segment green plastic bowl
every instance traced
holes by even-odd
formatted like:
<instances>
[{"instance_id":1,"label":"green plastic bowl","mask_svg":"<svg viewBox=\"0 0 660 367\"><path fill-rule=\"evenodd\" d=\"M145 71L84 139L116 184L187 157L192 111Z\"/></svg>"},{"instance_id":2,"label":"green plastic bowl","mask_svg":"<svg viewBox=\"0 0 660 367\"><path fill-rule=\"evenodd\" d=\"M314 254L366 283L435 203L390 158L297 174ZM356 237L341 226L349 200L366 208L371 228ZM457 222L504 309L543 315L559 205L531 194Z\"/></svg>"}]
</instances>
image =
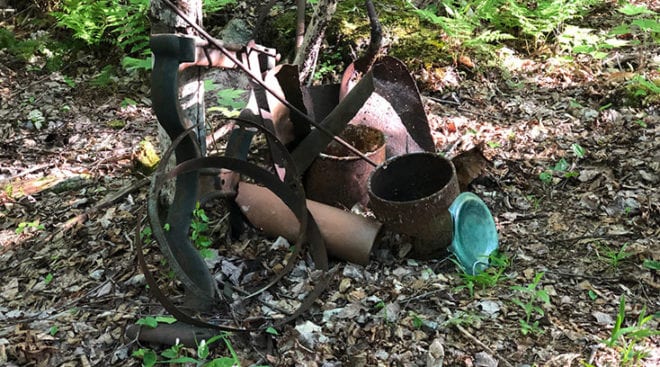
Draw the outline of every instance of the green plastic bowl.
<instances>
[{"instance_id":1,"label":"green plastic bowl","mask_svg":"<svg viewBox=\"0 0 660 367\"><path fill-rule=\"evenodd\" d=\"M485 203L475 194L468 192L464 192L457 196L449 208L453 220L454 232L452 242L449 248L451 252L455 255L466 273L473 275L484 270L488 267L490 254L498 248L498 235L493 217Z\"/></svg>"}]
</instances>

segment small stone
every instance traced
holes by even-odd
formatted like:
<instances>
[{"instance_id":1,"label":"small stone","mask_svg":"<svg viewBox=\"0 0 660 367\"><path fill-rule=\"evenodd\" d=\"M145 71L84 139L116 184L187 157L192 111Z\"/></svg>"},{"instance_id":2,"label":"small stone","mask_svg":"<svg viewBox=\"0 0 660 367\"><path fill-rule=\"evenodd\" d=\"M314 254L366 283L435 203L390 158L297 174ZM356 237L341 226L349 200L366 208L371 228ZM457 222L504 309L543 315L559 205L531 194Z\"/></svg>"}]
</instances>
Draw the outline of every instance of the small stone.
<instances>
[{"instance_id":1,"label":"small stone","mask_svg":"<svg viewBox=\"0 0 660 367\"><path fill-rule=\"evenodd\" d=\"M440 339L434 339L432 343L429 346L427 357L426 366L429 367L442 367L444 362L444 354L445 354L443 345Z\"/></svg>"},{"instance_id":2,"label":"small stone","mask_svg":"<svg viewBox=\"0 0 660 367\"><path fill-rule=\"evenodd\" d=\"M106 271L102 269L98 269L96 270L95 270L90 273L90 277L95 280L101 280L105 272Z\"/></svg>"},{"instance_id":3,"label":"small stone","mask_svg":"<svg viewBox=\"0 0 660 367\"><path fill-rule=\"evenodd\" d=\"M132 277L125 282L125 284L133 286L140 286L145 284L146 283L144 274L136 274L136 275Z\"/></svg>"},{"instance_id":4,"label":"small stone","mask_svg":"<svg viewBox=\"0 0 660 367\"><path fill-rule=\"evenodd\" d=\"M480 352L475 355L475 359L474 366L477 367L496 367L498 366L498 362L494 357L489 354L485 352Z\"/></svg>"},{"instance_id":5,"label":"small stone","mask_svg":"<svg viewBox=\"0 0 660 367\"><path fill-rule=\"evenodd\" d=\"M348 278L342 278L341 282L340 280L339 290L341 293L345 293L351 286L351 280Z\"/></svg>"}]
</instances>

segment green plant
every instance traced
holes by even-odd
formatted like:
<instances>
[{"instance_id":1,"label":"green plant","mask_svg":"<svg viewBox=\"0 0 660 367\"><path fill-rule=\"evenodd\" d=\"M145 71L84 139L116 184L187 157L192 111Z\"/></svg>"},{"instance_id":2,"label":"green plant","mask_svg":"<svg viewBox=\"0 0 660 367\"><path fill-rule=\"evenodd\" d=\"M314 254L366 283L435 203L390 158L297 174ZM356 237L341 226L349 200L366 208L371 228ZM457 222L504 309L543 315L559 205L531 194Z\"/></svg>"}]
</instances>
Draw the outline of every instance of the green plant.
<instances>
[{"instance_id":1,"label":"green plant","mask_svg":"<svg viewBox=\"0 0 660 367\"><path fill-rule=\"evenodd\" d=\"M120 105L123 108L130 106L135 106L138 104L137 101L133 100L132 98L126 97L122 100L122 101Z\"/></svg>"},{"instance_id":2,"label":"green plant","mask_svg":"<svg viewBox=\"0 0 660 367\"><path fill-rule=\"evenodd\" d=\"M625 251L629 243L624 243L620 248L616 249L612 249L608 247L604 246L599 246L600 250L604 254L607 261L613 268L618 268L621 262L632 255L630 252ZM598 254L598 255L600 259L600 254Z\"/></svg>"},{"instance_id":3,"label":"green plant","mask_svg":"<svg viewBox=\"0 0 660 367\"><path fill-rule=\"evenodd\" d=\"M129 71L150 70L152 66L149 44L150 27L148 13L150 0L63 0L61 11L51 13L57 20L57 25L72 31L74 37L83 41L90 46L98 46L104 43L114 46L123 56L121 63L125 70ZM235 3L235 0L204 0L203 9L208 12L214 12L229 4Z\"/></svg>"},{"instance_id":4,"label":"green plant","mask_svg":"<svg viewBox=\"0 0 660 367\"><path fill-rule=\"evenodd\" d=\"M512 302L522 308L525 314L524 318L519 319L521 334L526 335L531 332L534 334L542 334L543 332L539 325L539 321L537 320L532 321L532 316L538 316L542 317L546 314L540 304L550 305L550 296L545 290L537 288L544 273L541 272L536 274L532 282L526 286L512 286L511 288L515 291L519 292L524 299L517 298L513 298Z\"/></svg>"},{"instance_id":5,"label":"green plant","mask_svg":"<svg viewBox=\"0 0 660 367\"><path fill-rule=\"evenodd\" d=\"M146 226L141 230L140 234L140 238L142 241L147 243L151 241L152 231L150 227L151 226Z\"/></svg>"},{"instance_id":6,"label":"green plant","mask_svg":"<svg viewBox=\"0 0 660 367\"><path fill-rule=\"evenodd\" d=\"M138 325L142 325L147 326L151 328L156 328L159 323L171 324L177 321L176 318L167 316L147 316L137 320L136 323Z\"/></svg>"},{"instance_id":7,"label":"green plant","mask_svg":"<svg viewBox=\"0 0 660 367\"><path fill-rule=\"evenodd\" d=\"M54 336L58 333L59 329L60 328L56 325L54 325L49 328L49 335Z\"/></svg>"},{"instance_id":8,"label":"green plant","mask_svg":"<svg viewBox=\"0 0 660 367\"><path fill-rule=\"evenodd\" d=\"M103 88L113 84L117 77L116 68L112 65L105 65L98 74L97 73L89 83L94 86Z\"/></svg>"},{"instance_id":9,"label":"green plant","mask_svg":"<svg viewBox=\"0 0 660 367\"><path fill-rule=\"evenodd\" d=\"M412 324L415 329L421 329L424 324L424 320L421 316L414 312L410 311L409 314L410 315Z\"/></svg>"},{"instance_id":10,"label":"green plant","mask_svg":"<svg viewBox=\"0 0 660 367\"><path fill-rule=\"evenodd\" d=\"M216 93L216 99L217 105L207 109L208 112L218 112L222 115L227 118L237 117L241 111L246 105L244 98L246 91L242 89L237 89L231 88L221 89L220 85L214 83L210 80L205 80L204 85L205 91L214 92Z\"/></svg>"},{"instance_id":11,"label":"green plant","mask_svg":"<svg viewBox=\"0 0 660 367\"><path fill-rule=\"evenodd\" d=\"M140 348L132 352L132 356L142 360L142 367L151 367L155 365L157 361L157 354L152 350L148 348Z\"/></svg>"},{"instance_id":12,"label":"green plant","mask_svg":"<svg viewBox=\"0 0 660 367\"><path fill-rule=\"evenodd\" d=\"M616 348L620 351L621 362L623 366L634 365L648 355L645 350L637 348L637 345L646 338L657 335L660 335L660 331L647 328L644 325L653 319L655 315L646 315L646 307L644 306L641 311L635 324L628 327L622 327L625 319L625 296L621 295L616 321L611 334L609 338L600 342L611 348Z\"/></svg>"},{"instance_id":13,"label":"green plant","mask_svg":"<svg viewBox=\"0 0 660 367\"><path fill-rule=\"evenodd\" d=\"M580 27L573 25L567 25L557 37L557 41L560 47L565 51L572 53L583 54L587 54L596 59L604 59L608 55L607 51L611 49L622 45L621 41L614 37L603 40L602 36L595 34L593 29Z\"/></svg>"},{"instance_id":14,"label":"green plant","mask_svg":"<svg viewBox=\"0 0 660 367\"><path fill-rule=\"evenodd\" d=\"M40 224L38 218L37 220L29 222L20 222L15 230L16 235L17 234L21 234L27 232L29 228L30 229L34 231L38 231L43 230L46 228L41 224Z\"/></svg>"},{"instance_id":15,"label":"green plant","mask_svg":"<svg viewBox=\"0 0 660 367\"><path fill-rule=\"evenodd\" d=\"M48 273L44 278L44 284L48 285L49 284L53 281L54 277L52 273Z\"/></svg>"},{"instance_id":16,"label":"green plant","mask_svg":"<svg viewBox=\"0 0 660 367\"><path fill-rule=\"evenodd\" d=\"M579 176L579 174L577 171L571 170L571 165L567 162L565 158L561 158L550 170L546 170L542 171L539 175L539 179L545 184L552 184L555 174L559 174L566 179ZM581 149L578 144L573 144L576 145ZM584 154L583 152L580 153Z\"/></svg>"},{"instance_id":17,"label":"green plant","mask_svg":"<svg viewBox=\"0 0 660 367\"><path fill-rule=\"evenodd\" d=\"M647 80L645 76L639 75L634 75L627 83L627 87L631 94L635 97L642 98L653 98L653 96L660 96L660 80L654 81Z\"/></svg>"},{"instance_id":18,"label":"green plant","mask_svg":"<svg viewBox=\"0 0 660 367\"><path fill-rule=\"evenodd\" d=\"M495 47L492 43L517 38L522 41L531 41L533 48L537 48L545 42L545 38L561 26L568 20L581 17L592 5L600 2L600 0L542 0L531 3L513 0L503 0L467 1L459 2L448 0L439 1L440 6L433 4L421 9L414 8L415 14L425 21L440 27L449 38L451 44L457 45L480 52L491 54Z\"/></svg>"},{"instance_id":19,"label":"green plant","mask_svg":"<svg viewBox=\"0 0 660 367\"><path fill-rule=\"evenodd\" d=\"M160 361L158 354L150 348L141 348L134 351L131 355L142 360L143 366L150 367L156 364L184 364L191 363L198 366L213 367L227 367L240 366L241 362L232 345L229 339L230 333L224 332L205 340L199 342L195 351L196 356L190 356L185 354L193 354L181 344L177 342L176 344L166 349L160 353ZM230 356L210 359L210 351L209 346L219 341L223 341Z\"/></svg>"},{"instance_id":20,"label":"green plant","mask_svg":"<svg viewBox=\"0 0 660 367\"><path fill-rule=\"evenodd\" d=\"M470 312L458 311L443 323L445 327L446 326L465 325L470 325L481 322L482 316L475 314Z\"/></svg>"},{"instance_id":21,"label":"green plant","mask_svg":"<svg viewBox=\"0 0 660 367\"><path fill-rule=\"evenodd\" d=\"M546 171L548 170L544 171L539 174L539 179L545 184L551 184L553 176L551 171Z\"/></svg>"},{"instance_id":22,"label":"green plant","mask_svg":"<svg viewBox=\"0 0 660 367\"><path fill-rule=\"evenodd\" d=\"M23 61L28 61L35 56L42 44L43 43L36 39L21 40L17 40L13 32L3 27L4 28L0 28L0 48L9 50L14 56Z\"/></svg>"},{"instance_id":23,"label":"green plant","mask_svg":"<svg viewBox=\"0 0 660 367\"><path fill-rule=\"evenodd\" d=\"M641 45L639 59L642 64L646 63L646 54L645 50L650 48L652 44L660 44L660 23L657 17L657 12L651 10L645 5L636 5L625 3L616 10L632 19L614 27L606 34L594 34L592 29L569 26L565 28L558 38L560 45L574 53L581 53L588 54L597 59L604 59L611 50L633 45ZM653 103L660 99L660 86L658 80L649 80L643 75L635 74L627 82L626 88L633 100L645 103Z\"/></svg>"},{"instance_id":24,"label":"green plant","mask_svg":"<svg viewBox=\"0 0 660 367\"><path fill-rule=\"evenodd\" d=\"M206 14L213 13L218 11L224 8L229 5L235 4L237 0L204 0L203 3L203 9Z\"/></svg>"},{"instance_id":25,"label":"green plant","mask_svg":"<svg viewBox=\"0 0 660 367\"><path fill-rule=\"evenodd\" d=\"M531 194L525 197L532 205L535 210L538 210L540 207L541 202L541 198L537 198L537 197Z\"/></svg>"},{"instance_id":26,"label":"green plant","mask_svg":"<svg viewBox=\"0 0 660 367\"><path fill-rule=\"evenodd\" d=\"M314 75L314 80L331 80L337 78L339 78L342 72L341 68L342 62L342 56L339 52L334 52L323 56L323 60L317 66Z\"/></svg>"},{"instance_id":27,"label":"green plant","mask_svg":"<svg viewBox=\"0 0 660 367\"><path fill-rule=\"evenodd\" d=\"M660 270L660 261L658 261L650 259L645 259L643 263L643 266L648 269L653 270Z\"/></svg>"},{"instance_id":28,"label":"green plant","mask_svg":"<svg viewBox=\"0 0 660 367\"><path fill-rule=\"evenodd\" d=\"M476 51L489 54L493 52L494 48L491 44L492 42L505 40L514 38L512 35L493 29L484 28L481 23L484 19L480 16L479 11L475 12L475 8L478 9L490 8L492 1L479 4L475 1L471 2L469 1L460 6L451 1L441 1L442 9L440 9L434 4L430 5L423 9L419 9L415 8L414 13L423 20L441 28L444 33L449 37L451 46L460 50L461 48L472 49Z\"/></svg>"},{"instance_id":29,"label":"green plant","mask_svg":"<svg viewBox=\"0 0 660 367\"><path fill-rule=\"evenodd\" d=\"M196 248L200 251L201 256L205 258L210 258L214 256L209 247L213 244L211 240L206 234L209 230L209 224L208 226L209 219L204 210L200 206L199 201L193 211L193 218L190 225L191 229L191 239Z\"/></svg>"},{"instance_id":30,"label":"green plant","mask_svg":"<svg viewBox=\"0 0 660 367\"><path fill-rule=\"evenodd\" d=\"M471 297L474 297L474 291L476 287L480 287L482 290L488 288L494 287L502 279L504 272L510 264L509 258L505 255L497 252L495 252L489 256L490 267L483 271L473 275L465 272L461 272L460 276L463 282L463 284L455 288L455 290L467 289ZM459 267L461 266L456 260L452 259Z\"/></svg>"},{"instance_id":31,"label":"green plant","mask_svg":"<svg viewBox=\"0 0 660 367\"><path fill-rule=\"evenodd\" d=\"M630 34L642 36L644 42L648 42L649 39L656 43L660 41L660 21L659 23L656 17L658 12L648 9L647 4L637 5L627 3L617 9L620 13L636 18L632 20L630 24L623 24L615 28L610 34ZM646 18L646 16L650 16L652 18Z\"/></svg>"},{"instance_id":32,"label":"green plant","mask_svg":"<svg viewBox=\"0 0 660 367\"><path fill-rule=\"evenodd\" d=\"M68 41L65 42L52 40L47 32L34 32L26 39L17 39L13 32L3 27L0 27L0 48L5 49L20 62L28 63L27 70L40 70L44 69L50 71L60 70L63 64L65 55L69 55L76 45Z\"/></svg>"},{"instance_id":33,"label":"green plant","mask_svg":"<svg viewBox=\"0 0 660 367\"><path fill-rule=\"evenodd\" d=\"M32 109L28 114L28 118L32 123L37 130L40 130L43 126L43 125L46 121L46 119L42 112L38 109Z\"/></svg>"},{"instance_id":34,"label":"green plant","mask_svg":"<svg viewBox=\"0 0 660 367\"><path fill-rule=\"evenodd\" d=\"M571 146L571 149L577 158L582 158L585 156L586 152L584 148L578 144L577 143L573 143Z\"/></svg>"}]
</instances>

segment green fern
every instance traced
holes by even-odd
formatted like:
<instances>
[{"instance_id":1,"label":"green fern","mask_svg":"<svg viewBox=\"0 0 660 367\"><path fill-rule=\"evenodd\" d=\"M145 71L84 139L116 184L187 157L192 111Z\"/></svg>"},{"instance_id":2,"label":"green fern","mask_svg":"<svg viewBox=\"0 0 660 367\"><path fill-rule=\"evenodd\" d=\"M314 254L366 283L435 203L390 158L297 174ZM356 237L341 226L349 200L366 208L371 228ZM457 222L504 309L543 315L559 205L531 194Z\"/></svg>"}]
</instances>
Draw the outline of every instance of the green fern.
<instances>
[{"instance_id":1,"label":"green fern","mask_svg":"<svg viewBox=\"0 0 660 367\"><path fill-rule=\"evenodd\" d=\"M497 30L484 30L484 31L476 35L476 37L472 40L467 41L468 46L471 42L480 43L493 43L516 38L507 33L503 33Z\"/></svg>"},{"instance_id":2,"label":"green fern","mask_svg":"<svg viewBox=\"0 0 660 367\"><path fill-rule=\"evenodd\" d=\"M236 4L236 0L204 0L203 5L203 9L206 14L217 12L228 5Z\"/></svg>"},{"instance_id":3,"label":"green fern","mask_svg":"<svg viewBox=\"0 0 660 367\"><path fill-rule=\"evenodd\" d=\"M546 37L563 26L566 21L580 17L593 5L604 0L540 0L532 3L515 0L472 0L461 2L450 0L443 0L438 3L442 5L444 15L439 15L438 5L431 5L423 9L415 9L415 13L420 19L438 26L450 37L465 47L477 50L487 51L492 50L492 43L515 38L513 34L532 40L535 46L542 44Z\"/></svg>"},{"instance_id":4,"label":"green fern","mask_svg":"<svg viewBox=\"0 0 660 367\"><path fill-rule=\"evenodd\" d=\"M514 38L509 34L497 30L489 29L483 26L480 18L475 16L475 11L473 5L469 3L460 8L454 7L451 1L444 1L443 4L445 16L437 15L439 11L435 5L431 5L423 9L416 9L415 12L421 19L440 27L448 37L454 41L450 42L459 47L463 47L474 50L476 52L489 54L493 52L494 48L493 42ZM490 0L477 5L479 7L489 9L497 0Z\"/></svg>"},{"instance_id":5,"label":"green fern","mask_svg":"<svg viewBox=\"0 0 660 367\"><path fill-rule=\"evenodd\" d=\"M62 6L62 11L50 13L57 19L59 27L67 28L73 31L74 37L82 40L89 45L98 45L103 38L109 25L107 20L109 13L113 11L112 5L109 0L101 1L79 0L64 0Z\"/></svg>"},{"instance_id":6,"label":"green fern","mask_svg":"<svg viewBox=\"0 0 660 367\"><path fill-rule=\"evenodd\" d=\"M150 25L148 21L149 0L63 0L61 11L51 13L57 20L60 27L70 29L74 37L82 40L91 46L98 46L103 43L111 44L125 55L121 62L126 70L149 70L151 66L149 47ZM225 6L236 2L236 0L204 0L204 10L208 12L214 12Z\"/></svg>"}]
</instances>

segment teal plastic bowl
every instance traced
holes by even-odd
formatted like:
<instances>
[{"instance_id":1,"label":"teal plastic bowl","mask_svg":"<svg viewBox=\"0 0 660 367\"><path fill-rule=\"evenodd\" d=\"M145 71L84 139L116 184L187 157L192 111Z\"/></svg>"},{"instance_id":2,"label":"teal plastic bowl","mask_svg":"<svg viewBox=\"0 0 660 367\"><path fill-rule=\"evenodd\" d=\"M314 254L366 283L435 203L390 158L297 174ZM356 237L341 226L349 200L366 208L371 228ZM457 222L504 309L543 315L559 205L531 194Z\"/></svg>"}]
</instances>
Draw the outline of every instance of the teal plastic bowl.
<instances>
[{"instance_id":1,"label":"teal plastic bowl","mask_svg":"<svg viewBox=\"0 0 660 367\"><path fill-rule=\"evenodd\" d=\"M484 270L488 267L490 254L498 248L498 235L493 217L485 203L475 194L468 192L464 192L457 196L449 208L453 221L454 230L452 242L449 248L451 252L455 255L466 273L473 275Z\"/></svg>"}]
</instances>

